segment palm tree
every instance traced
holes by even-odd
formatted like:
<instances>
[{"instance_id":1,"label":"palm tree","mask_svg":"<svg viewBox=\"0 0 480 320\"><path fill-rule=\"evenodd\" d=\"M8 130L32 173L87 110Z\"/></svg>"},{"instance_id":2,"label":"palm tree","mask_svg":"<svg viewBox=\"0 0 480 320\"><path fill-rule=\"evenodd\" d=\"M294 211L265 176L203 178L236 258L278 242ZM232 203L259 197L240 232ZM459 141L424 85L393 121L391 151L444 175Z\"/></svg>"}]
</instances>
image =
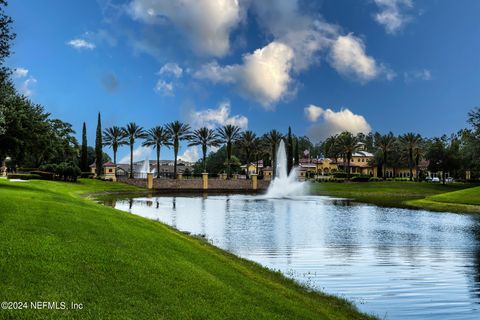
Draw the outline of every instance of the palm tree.
<instances>
[{"instance_id":1,"label":"palm tree","mask_svg":"<svg viewBox=\"0 0 480 320\"><path fill-rule=\"evenodd\" d=\"M167 131L164 127L160 126L155 126L157 127L152 128L147 132L145 140L142 144L142 146L152 147L156 149L157 171L157 178L160 178L160 156L161 146L164 145L168 147L170 137Z\"/></svg>"},{"instance_id":2,"label":"palm tree","mask_svg":"<svg viewBox=\"0 0 480 320\"><path fill-rule=\"evenodd\" d=\"M256 137L252 143L251 150L251 155L253 155L256 163L256 168L255 172L258 176L259 172L259 159L261 155L262 155L265 148L263 139Z\"/></svg>"},{"instance_id":3,"label":"palm tree","mask_svg":"<svg viewBox=\"0 0 480 320\"><path fill-rule=\"evenodd\" d=\"M188 140L190 137L190 125L182 123L178 121L174 121L166 125L166 129L170 137L170 144L173 145L174 153L174 178L177 179L177 160L180 142L182 140Z\"/></svg>"},{"instance_id":4,"label":"palm tree","mask_svg":"<svg viewBox=\"0 0 480 320\"><path fill-rule=\"evenodd\" d=\"M230 178L231 174L231 159L232 155L233 143L239 140L240 136L240 132L241 130L239 126L229 124L217 129L222 143L226 144L227 160L227 177Z\"/></svg>"},{"instance_id":5,"label":"palm tree","mask_svg":"<svg viewBox=\"0 0 480 320\"><path fill-rule=\"evenodd\" d=\"M130 122L126 127L122 129L125 135L127 140L130 147L130 173L129 177L133 179L133 150L136 138L137 139L142 139L146 137L143 127L139 126L135 123L134 122Z\"/></svg>"},{"instance_id":6,"label":"palm tree","mask_svg":"<svg viewBox=\"0 0 480 320\"><path fill-rule=\"evenodd\" d=\"M413 179L414 153L414 151L418 149L419 145L421 142L421 137L419 134L411 133L407 133L400 137L400 141L403 146L408 152L408 160L410 175L409 180L412 181Z\"/></svg>"},{"instance_id":7,"label":"palm tree","mask_svg":"<svg viewBox=\"0 0 480 320\"><path fill-rule=\"evenodd\" d=\"M273 177L276 177L276 152L277 146L280 142L283 137L283 135L278 131L274 129L264 135L264 140L269 144L271 148L272 158L272 171Z\"/></svg>"},{"instance_id":8,"label":"palm tree","mask_svg":"<svg viewBox=\"0 0 480 320\"><path fill-rule=\"evenodd\" d=\"M246 175L248 180L249 176L248 167L249 167L252 153L256 143L257 143L257 139L256 135L253 131L249 130L247 130L240 135L239 144L244 150L245 152L247 163L247 170Z\"/></svg>"},{"instance_id":9,"label":"palm tree","mask_svg":"<svg viewBox=\"0 0 480 320\"><path fill-rule=\"evenodd\" d=\"M379 134L375 134L375 144L377 148L381 151L383 158L383 178L386 178L386 173L387 161L388 153L394 148L396 140L396 139L391 131L387 134L383 135Z\"/></svg>"},{"instance_id":10,"label":"palm tree","mask_svg":"<svg viewBox=\"0 0 480 320\"><path fill-rule=\"evenodd\" d=\"M203 172L207 172L206 168L206 164L207 148L210 147L218 147L220 143L219 137L215 131L206 127L203 127L193 131L190 141L189 146L196 146L200 145L202 148L202 153L203 157L202 160Z\"/></svg>"},{"instance_id":11,"label":"palm tree","mask_svg":"<svg viewBox=\"0 0 480 320\"><path fill-rule=\"evenodd\" d=\"M127 144L126 137L124 132L121 128L117 126L113 126L108 128L104 130L103 135L103 145L111 147L113 151L113 156L115 167L116 165L117 153L118 147Z\"/></svg>"},{"instance_id":12,"label":"palm tree","mask_svg":"<svg viewBox=\"0 0 480 320\"><path fill-rule=\"evenodd\" d=\"M348 132L345 131L339 135L339 144L341 147L345 158L347 162L347 179L351 178L350 177L350 164L352 157L353 153L359 148L358 139L352 133Z\"/></svg>"}]
</instances>

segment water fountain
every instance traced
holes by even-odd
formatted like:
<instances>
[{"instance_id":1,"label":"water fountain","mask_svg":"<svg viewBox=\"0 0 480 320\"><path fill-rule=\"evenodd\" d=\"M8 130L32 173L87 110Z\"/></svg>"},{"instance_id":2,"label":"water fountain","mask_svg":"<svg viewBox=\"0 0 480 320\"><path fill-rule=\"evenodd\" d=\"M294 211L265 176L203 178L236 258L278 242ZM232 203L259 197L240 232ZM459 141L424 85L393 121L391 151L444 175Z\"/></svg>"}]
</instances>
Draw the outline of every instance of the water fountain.
<instances>
[{"instance_id":1,"label":"water fountain","mask_svg":"<svg viewBox=\"0 0 480 320\"><path fill-rule=\"evenodd\" d=\"M156 169L150 170L150 166L149 159L148 155L147 155L140 170L137 175L137 178L147 178L147 174L150 173L151 173L155 174Z\"/></svg>"},{"instance_id":2,"label":"water fountain","mask_svg":"<svg viewBox=\"0 0 480 320\"><path fill-rule=\"evenodd\" d=\"M270 198L284 198L294 196L299 196L304 195L308 192L307 188L308 186L306 182L298 181L298 168L293 168L289 174L287 171L287 159L284 141L282 140L279 145L277 152L276 165L276 172L275 177L272 182L271 182L266 194L265 197Z\"/></svg>"}]
</instances>

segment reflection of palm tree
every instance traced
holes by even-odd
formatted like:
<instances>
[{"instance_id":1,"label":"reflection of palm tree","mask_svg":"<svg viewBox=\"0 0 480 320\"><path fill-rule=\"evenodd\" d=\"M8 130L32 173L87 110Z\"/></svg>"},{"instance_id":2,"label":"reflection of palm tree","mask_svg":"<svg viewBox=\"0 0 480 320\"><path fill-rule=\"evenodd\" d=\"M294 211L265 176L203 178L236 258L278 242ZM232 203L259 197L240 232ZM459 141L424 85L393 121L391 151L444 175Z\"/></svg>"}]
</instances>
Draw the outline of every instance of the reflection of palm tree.
<instances>
[{"instance_id":1,"label":"reflection of palm tree","mask_svg":"<svg viewBox=\"0 0 480 320\"><path fill-rule=\"evenodd\" d=\"M160 126L156 126L148 131L146 136L146 140L143 142L142 146L153 147L156 149L157 171L157 178L161 177L160 176L160 151L162 145L168 146L170 137L167 131L164 127Z\"/></svg>"},{"instance_id":2,"label":"reflection of palm tree","mask_svg":"<svg viewBox=\"0 0 480 320\"><path fill-rule=\"evenodd\" d=\"M220 143L219 137L215 131L206 127L201 128L196 130L192 133L190 141L189 146L196 146L200 145L202 148L202 160L203 172L207 173L206 166L206 161L207 151L208 147L218 147Z\"/></svg>"},{"instance_id":3,"label":"reflection of palm tree","mask_svg":"<svg viewBox=\"0 0 480 320\"><path fill-rule=\"evenodd\" d=\"M263 138L269 145L270 146L272 155L271 154L272 162L272 169L273 177L277 176L276 175L276 152L277 146L280 142L283 137L283 135L278 131L274 129L264 135Z\"/></svg>"},{"instance_id":4,"label":"reflection of palm tree","mask_svg":"<svg viewBox=\"0 0 480 320\"><path fill-rule=\"evenodd\" d=\"M116 158L118 147L127 144L126 137L125 133L124 132L121 128L117 126L113 126L108 128L104 130L103 135L103 145L111 147L113 151L114 163L116 167L117 161L116 163Z\"/></svg>"},{"instance_id":5,"label":"reflection of palm tree","mask_svg":"<svg viewBox=\"0 0 480 320\"><path fill-rule=\"evenodd\" d=\"M125 135L127 140L130 147L130 178L133 178L133 150L136 138L137 139L141 139L145 137L145 132L143 128L144 127L138 126L136 123L132 122L122 129Z\"/></svg>"},{"instance_id":6,"label":"reflection of palm tree","mask_svg":"<svg viewBox=\"0 0 480 320\"><path fill-rule=\"evenodd\" d=\"M347 163L347 179L351 178L350 177L350 164L352 157L353 153L359 148L358 140L352 133L348 132L344 132L339 135L339 143L343 151L345 159L346 159Z\"/></svg>"},{"instance_id":7,"label":"reflection of palm tree","mask_svg":"<svg viewBox=\"0 0 480 320\"><path fill-rule=\"evenodd\" d=\"M166 125L166 128L169 134L170 138L170 144L173 145L174 153L174 178L177 179L177 161L180 142L181 140L185 140L190 138L190 125L182 123L178 121L174 121Z\"/></svg>"},{"instance_id":8,"label":"reflection of palm tree","mask_svg":"<svg viewBox=\"0 0 480 320\"><path fill-rule=\"evenodd\" d=\"M231 161L233 145L240 137L240 131L241 131L240 127L234 125L228 124L218 129L218 133L220 138L221 138L222 143L226 144L227 160L227 177L230 178L231 174Z\"/></svg>"},{"instance_id":9,"label":"reflection of palm tree","mask_svg":"<svg viewBox=\"0 0 480 320\"><path fill-rule=\"evenodd\" d=\"M386 177L387 157L389 152L393 149L395 144L396 140L392 132L388 132L390 133L383 135L379 134L375 134L375 144L377 148L381 151L383 158L383 178L387 178Z\"/></svg>"},{"instance_id":10,"label":"reflection of palm tree","mask_svg":"<svg viewBox=\"0 0 480 320\"><path fill-rule=\"evenodd\" d=\"M255 147L255 143L257 143L257 139L256 135L253 131L249 130L243 132L240 137L239 144L244 150L245 151L247 167L246 173L247 179L249 178L249 174L248 169L250 164L251 156L253 152Z\"/></svg>"},{"instance_id":11,"label":"reflection of palm tree","mask_svg":"<svg viewBox=\"0 0 480 320\"><path fill-rule=\"evenodd\" d=\"M401 143L408 152L408 159L410 175L409 180L412 181L413 177L414 155L414 151L419 149L418 148L421 141L421 137L419 134L411 133L407 133L400 137L400 141Z\"/></svg>"}]
</instances>

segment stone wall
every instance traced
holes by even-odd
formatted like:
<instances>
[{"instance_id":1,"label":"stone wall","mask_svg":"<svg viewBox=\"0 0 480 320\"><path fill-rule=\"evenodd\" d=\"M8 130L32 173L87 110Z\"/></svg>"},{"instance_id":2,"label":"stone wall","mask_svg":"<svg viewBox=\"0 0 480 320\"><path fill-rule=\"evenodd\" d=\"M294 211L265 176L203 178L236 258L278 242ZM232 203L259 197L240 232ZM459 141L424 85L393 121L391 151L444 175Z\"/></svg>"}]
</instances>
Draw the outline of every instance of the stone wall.
<instances>
[{"instance_id":1,"label":"stone wall","mask_svg":"<svg viewBox=\"0 0 480 320\"><path fill-rule=\"evenodd\" d=\"M203 191L202 178L192 179L180 179L178 180L161 178L161 179L153 179L153 188L158 191ZM252 191L252 181L243 179L234 180L212 179L208 179L208 191L221 192L225 191L240 192L247 192ZM147 179L135 179L119 178L119 181L141 187L147 187ZM258 191L265 191L268 187L270 181L258 180L258 186L257 184Z\"/></svg>"}]
</instances>

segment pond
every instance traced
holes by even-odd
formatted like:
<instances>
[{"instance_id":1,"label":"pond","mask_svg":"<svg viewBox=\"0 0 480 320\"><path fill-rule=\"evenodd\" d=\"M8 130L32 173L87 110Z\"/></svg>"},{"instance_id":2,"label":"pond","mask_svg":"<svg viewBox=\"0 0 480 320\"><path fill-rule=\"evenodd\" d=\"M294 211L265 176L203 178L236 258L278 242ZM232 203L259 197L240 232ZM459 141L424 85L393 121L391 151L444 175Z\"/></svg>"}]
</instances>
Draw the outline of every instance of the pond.
<instances>
[{"instance_id":1,"label":"pond","mask_svg":"<svg viewBox=\"0 0 480 320\"><path fill-rule=\"evenodd\" d=\"M312 288L347 298L358 306L360 310L390 319L480 319L480 217L472 215L453 214L380 207L364 204L352 204L346 200L315 196L305 196L288 199L267 199L252 195L162 196L147 198L117 199L105 203L118 209L165 223L182 231L204 235L214 245L283 273Z\"/></svg>"}]
</instances>

